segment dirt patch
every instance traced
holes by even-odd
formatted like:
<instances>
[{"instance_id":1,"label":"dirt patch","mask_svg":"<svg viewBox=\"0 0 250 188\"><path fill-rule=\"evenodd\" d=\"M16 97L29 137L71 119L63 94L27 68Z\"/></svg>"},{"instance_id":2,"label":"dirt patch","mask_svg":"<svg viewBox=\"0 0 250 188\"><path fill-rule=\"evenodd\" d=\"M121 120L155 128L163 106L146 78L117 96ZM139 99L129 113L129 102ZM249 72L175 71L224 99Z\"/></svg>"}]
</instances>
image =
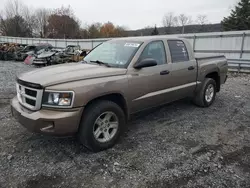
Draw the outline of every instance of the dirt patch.
<instances>
[{"instance_id":1,"label":"dirt patch","mask_svg":"<svg viewBox=\"0 0 250 188\"><path fill-rule=\"evenodd\" d=\"M17 187L22 188L42 188L55 187L60 184L63 180L63 178L57 175L48 176L42 175L38 175L40 176L37 176L33 178L27 180L24 184L25 185L20 185Z\"/></svg>"}]
</instances>

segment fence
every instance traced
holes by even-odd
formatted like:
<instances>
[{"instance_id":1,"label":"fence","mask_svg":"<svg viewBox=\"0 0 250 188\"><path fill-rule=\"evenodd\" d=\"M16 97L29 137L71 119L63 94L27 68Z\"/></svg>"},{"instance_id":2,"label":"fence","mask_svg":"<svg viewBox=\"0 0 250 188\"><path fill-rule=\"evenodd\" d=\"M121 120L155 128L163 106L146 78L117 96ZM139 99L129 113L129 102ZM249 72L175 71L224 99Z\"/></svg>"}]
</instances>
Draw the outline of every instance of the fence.
<instances>
[{"instance_id":1,"label":"fence","mask_svg":"<svg viewBox=\"0 0 250 188\"><path fill-rule=\"evenodd\" d=\"M238 72L245 73L250 73L250 60L240 59L228 59L229 69L230 72L236 72L240 73Z\"/></svg>"},{"instance_id":2,"label":"fence","mask_svg":"<svg viewBox=\"0 0 250 188\"><path fill-rule=\"evenodd\" d=\"M230 68L234 69L237 68L237 70L241 72L245 70L248 71L250 64L250 30L248 31L244 31L222 32L206 33L175 35L174 36L188 39L192 45L194 52L198 55L225 55L229 61ZM56 47L65 47L68 45L80 45L84 49L91 49L101 43L105 41L110 40L110 38L92 39L55 39L33 38L26 38L12 37L0 36L0 41L5 42L11 42L27 44L40 43L49 43Z\"/></svg>"}]
</instances>

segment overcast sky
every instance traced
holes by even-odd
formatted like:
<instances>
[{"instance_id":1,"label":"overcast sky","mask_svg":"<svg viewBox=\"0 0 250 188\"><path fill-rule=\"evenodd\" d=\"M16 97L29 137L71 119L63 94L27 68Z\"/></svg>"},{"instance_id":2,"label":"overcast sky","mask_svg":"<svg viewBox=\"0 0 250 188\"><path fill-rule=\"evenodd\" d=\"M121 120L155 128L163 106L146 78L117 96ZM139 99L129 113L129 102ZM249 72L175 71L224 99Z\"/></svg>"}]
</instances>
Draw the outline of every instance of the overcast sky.
<instances>
[{"instance_id":1,"label":"overcast sky","mask_svg":"<svg viewBox=\"0 0 250 188\"><path fill-rule=\"evenodd\" d=\"M129 29L138 29L143 28L147 26L154 26L155 24L159 27L162 26L162 21L163 17L166 12L174 12L175 14L179 14L183 13L192 16L195 22L197 15L202 14L206 14L210 23L217 23L221 21L224 16L229 16L230 10L239 0L20 0L25 4L31 7L35 7L56 8L63 6L62 5L66 6L70 5L74 11L76 16L82 21L82 25L87 24L94 22L101 22L101 23L109 21L113 22L115 24L127 27Z\"/></svg>"}]
</instances>

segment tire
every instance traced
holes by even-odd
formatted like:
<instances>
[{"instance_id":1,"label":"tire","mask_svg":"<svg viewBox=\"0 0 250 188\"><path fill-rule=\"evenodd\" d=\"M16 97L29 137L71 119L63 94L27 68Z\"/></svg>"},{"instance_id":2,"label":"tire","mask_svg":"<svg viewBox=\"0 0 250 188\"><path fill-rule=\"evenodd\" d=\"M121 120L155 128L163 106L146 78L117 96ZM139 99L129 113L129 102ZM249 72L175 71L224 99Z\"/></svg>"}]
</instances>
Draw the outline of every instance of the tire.
<instances>
[{"instance_id":1,"label":"tire","mask_svg":"<svg viewBox=\"0 0 250 188\"><path fill-rule=\"evenodd\" d=\"M95 102L88 107L86 109L83 113L78 133L78 138L81 143L90 150L94 152L98 152L113 147L117 142L125 126L126 120L125 115L122 109L115 103L111 101L101 100ZM110 140L106 139L107 138L106 134L110 135ZM109 121L106 121L105 117L107 120L109 115L111 117ZM115 127L116 123L118 128L110 128L111 126Z\"/></svg>"},{"instance_id":2,"label":"tire","mask_svg":"<svg viewBox=\"0 0 250 188\"><path fill-rule=\"evenodd\" d=\"M216 83L214 79L209 78L205 78L205 79L200 90L197 92L193 100L193 101L197 106L204 107L208 107L212 105L215 99L216 95ZM208 93L206 93L206 91L209 90L211 94L210 96L208 91ZM213 93L211 92L213 89Z\"/></svg>"}]
</instances>

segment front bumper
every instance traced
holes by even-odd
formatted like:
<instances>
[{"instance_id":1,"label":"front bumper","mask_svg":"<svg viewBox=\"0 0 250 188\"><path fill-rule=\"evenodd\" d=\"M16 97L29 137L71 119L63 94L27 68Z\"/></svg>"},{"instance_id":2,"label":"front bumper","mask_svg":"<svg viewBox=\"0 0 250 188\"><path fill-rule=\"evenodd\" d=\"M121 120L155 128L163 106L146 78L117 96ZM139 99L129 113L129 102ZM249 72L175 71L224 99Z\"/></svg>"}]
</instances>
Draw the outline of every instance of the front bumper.
<instances>
[{"instance_id":1,"label":"front bumper","mask_svg":"<svg viewBox=\"0 0 250 188\"><path fill-rule=\"evenodd\" d=\"M71 111L59 111L47 109L43 109L34 112L27 109L20 105L17 98L15 97L11 102L11 110L13 115L19 122L21 124L31 132L40 133L47 135L60 136L72 136L76 133L77 133L82 114L83 108L79 108L71 109Z\"/></svg>"}]
</instances>

